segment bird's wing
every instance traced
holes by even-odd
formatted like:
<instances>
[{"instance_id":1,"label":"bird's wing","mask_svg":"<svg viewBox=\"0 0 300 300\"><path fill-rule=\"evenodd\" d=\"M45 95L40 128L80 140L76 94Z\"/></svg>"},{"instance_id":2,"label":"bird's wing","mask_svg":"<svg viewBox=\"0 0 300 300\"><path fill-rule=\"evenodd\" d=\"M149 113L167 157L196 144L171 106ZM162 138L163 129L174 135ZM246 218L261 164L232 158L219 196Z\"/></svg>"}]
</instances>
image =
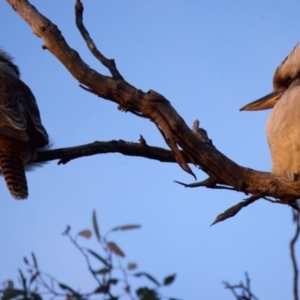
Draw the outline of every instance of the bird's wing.
<instances>
[{"instance_id":1,"label":"bird's wing","mask_svg":"<svg viewBox=\"0 0 300 300\"><path fill-rule=\"evenodd\" d=\"M35 98L28 86L20 80L16 78L0 78L0 134L7 135L25 141L31 140L35 145L37 147L45 147L48 143L48 135L41 122L40 115Z\"/></svg>"},{"instance_id":2,"label":"bird's wing","mask_svg":"<svg viewBox=\"0 0 300 300\"><path fill-rule=\"evenodd\" d=\"M30 138L32 138L36 145L36 147L44 147L49 144L49 138L47 132L42 124L40 114L35 97L28 86L22 81L18 79L19 90L20 94L18 94L18 100L22 105L26 112L27 116L27 132Z\"/></svg>"},{"instance_id":3,"label":"bird's wing","mask_svg":"<svg viewBox=\"0 0 300 300\"><path fill-rule=\"evenodd\" d=\"M0 78L0 134L11 136L25 141L28 141L29 138L26 133L27 123L25 117L24 110L19 103L16 82L15 78L8 78L4 76Z\"/></svg>"}]
</instances>

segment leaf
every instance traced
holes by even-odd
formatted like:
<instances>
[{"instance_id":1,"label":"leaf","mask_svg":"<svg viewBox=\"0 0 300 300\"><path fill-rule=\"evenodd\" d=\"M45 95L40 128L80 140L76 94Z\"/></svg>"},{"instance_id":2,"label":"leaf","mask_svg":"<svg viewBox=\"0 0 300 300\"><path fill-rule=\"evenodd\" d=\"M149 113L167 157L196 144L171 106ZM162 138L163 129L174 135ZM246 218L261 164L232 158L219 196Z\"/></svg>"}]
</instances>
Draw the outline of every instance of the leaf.
<instances>
[{"instance_id":1,"label":"leaf","mask_svg":"<svg viewBox=\"0 0 300 300\"><path fill-rule=\"evenodd\" d=\"M19 268L19 271L23 287L24 291L27 292L26 281L26 279L23 274L21 270Z\"/></svg>"},{"instance_id":2,"label":"leaf","mask_svg":"<svg viewBox=\"0 0 300 300\"><path fill-rule=\"evenodd\" d=\"M23 259L25 264L28 265L29 264L27 259L24 255Z\"/></svg>"},{"instance_id":3,"label":"leaf","mask_svg":"<svg viewBox=\"0 0 300 300\"><path fill-rule=\"evenodd\" d=\"M133 270L137 268L137 264L135 263L128 263L127 269L129 270Z\"/></svg>"},{"instance_id":4,"label":"leaf","mask_svg":"<svg viewBox=\"0 0 300 300\"><path fill-rule=\"evenodd\" d=\"M97 220L96 212L97 211L93 210L92 219L94 231L96 236L98 240L99 242L100 240L100 232Z\"/></svg>"},{"instance_id":5,"label":"leaf","mask_svg":"<svg viewBox=\"0 0 300 300\"><path fill-rule=\"evenodd\" d=\"M32 293L33 300L42 300L42 297L39 295L35 293L33 295Z\"/></svg>"},{"instance_id":6,"label":"leaf","mask_svg":"<svg viewBox=\"0 0 300 300\"><path fill-rule=\"evenodd\" d=\"M134 274L134 276L139 277L143 276L147 277L150 281L154 282L157 286L160 286L160 284L154 277L149 274L145 272L141 272Z\"/></svg>"},{"instance_id":7,"label":"leaf","mask_svg":"<svg viewBox=\"0 0 300 300\"><path fill-rule=\"evenodd\" d=\"M93 292L96 293L101 293L108 294L110 290L110 285L112 284L114 285L118 283L118 279L110 278L112 279L110 279L102 285L101 285Z\"/></svg>"},{"instance_id":8,"label":"leaf","mask_svg":"<svg viewBox=\"0 0 300 300\"><path fill-rule=\"evenodd\" d=\"M78 293L73 290L73 289L66 285L61 283L58 283L59 287L64 290L66 290L70 292L74 295L78 295Z\"/></svg>"},{"instance_id":9,"label":"leaf","mask_svg":"<svg viewBox=\"0 0 300 300\"><path fill-rule=\"evenodd\" d=\"M135 224L131 224L133 225L127 225L114 227L112 230L113 231L124 230L128 230L137 229L141 228L141 225Z\"/></svg>"},{"instance_id":10,"label":"leaf","mask_svg":"<svg viewBox=\"0 0 300 300\"><path fill-rule=\"evenodd\" d=\"M164 280L163 284L166 285L170 285L175 280L176 274L174 274L169 276L168 276L164 278Z\"/></svg>"},{"instance_id":11,"label":"leaf","mask_svg":"<svg viewBox=\"0 0 300 300\"><path fill-rule=\"evenodd\" d=\"M103 263L104 264L110 269L111 269L111 267L109 263L103 258L98 254L92 250L88 249L87 250L88 252Z\"/></svg>"},{"instance_id":12,"label":"leaf","mask_svg":"<svg viewBox=\"0 0 300 300\"><path fill-rule=\"evenodd\" d=\"M111 277L108 281L109 286L111 284L116 285L118 283L118 279L112 278Z\"/></svg>"},{"instance_id":13,"label":"leaf","mask_svg":"<svg viewBox=\"0 0 300 300\"><path fill-rule=\"evenodd\" d=\"M226 210L222 213L217 216L215 220L210 226L211 226L217 223L225 220L236 215L245 205L244 202L240 202Z\"/></svg>"},{"instance_id":14,"label":"leaf","mask_svg":"<svg viewBox=\"0 0 300 300\"><path fill-rule=\"evenodd\" d=\"M33 281L34 283L34 281L40 274L38 270L36 273L31 276L30 281L30 285Z\"/></svg>"},{"instance_id":15,"label":"leaf","mask_svg":"<svg viewBox=\"0 0 300 300\"><path fill-rule=\"evenodd\" d=\"M92 232L89 230L83 230L79 232L78 235L81 236L82 236L88 239L92 236Z\"/></svg>"},{"instance_id":16,"label":"leaf","mask_svg":"<svg viewBox=\"0 0 300 300\"><path fill-rule=\"evenodd\" d=\"M109 285L105 284L106 285L102 285L97 288L94 292L95 293L103 293L107 294L109 291Z\"/></svg>"},{"instance_id":17,"label":"leaf","mask_svg":"<svg viewBox=\"0 0 300 300\"><path fill-rule=\"evenodd\" d=\"M136 290L136 294L137 294L140 300L159 300L158 296L157 298L157 293L154 289L150 289L146 287L143 287Z\"/></svg>"},{"instance_id":18,"label":"leaf","mask_svg":"<svg viewBox=\"0 0 300 300\"><path fill-rule=\"evenodd\" d=\"M34 265L35 268L38 269L38 266L36 258L34 253L33 252L31 253Z\"/></svg>"},{"instance_id":19,"label":"leaf","mask_svg":"<svg viewBox=\"0 0 300 300\"><path fill-rule=\"evenodd\" d=\"M125 257L125 255L123 251L113 242L108 242L107 245L109 249L117 255L121 257Z\"/></svg>"}]
</instances>

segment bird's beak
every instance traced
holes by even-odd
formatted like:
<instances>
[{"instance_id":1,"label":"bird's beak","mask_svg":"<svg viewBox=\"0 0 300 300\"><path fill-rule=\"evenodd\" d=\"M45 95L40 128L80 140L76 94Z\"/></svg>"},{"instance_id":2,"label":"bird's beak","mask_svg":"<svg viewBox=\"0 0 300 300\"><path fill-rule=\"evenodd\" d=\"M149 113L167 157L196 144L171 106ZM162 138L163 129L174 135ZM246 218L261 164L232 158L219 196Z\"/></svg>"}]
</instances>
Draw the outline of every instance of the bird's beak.
<instances>
[{"instance_id":1,"label":"bird's beak","mask_svg":"<svg viewBox=\"0 0 300 300\"><path fill-rule=\"evenodd\" d=\"M239 110L241 111L245 110L250 111L263 110L273 108L282 95L284 91L282 90L283 91L279 91L273 92L263 97L244 106Z\"/></svg>"}]
</instances>

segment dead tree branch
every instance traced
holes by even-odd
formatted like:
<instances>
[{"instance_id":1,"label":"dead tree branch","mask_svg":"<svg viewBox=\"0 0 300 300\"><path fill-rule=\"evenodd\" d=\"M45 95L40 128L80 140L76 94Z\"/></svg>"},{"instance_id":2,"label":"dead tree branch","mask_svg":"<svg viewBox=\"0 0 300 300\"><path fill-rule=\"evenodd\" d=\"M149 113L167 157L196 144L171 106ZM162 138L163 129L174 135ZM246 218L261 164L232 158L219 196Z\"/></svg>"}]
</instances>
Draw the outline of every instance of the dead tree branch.
<instances>
[{"instance_id":1,"label":"dead tree branch","mask_svg":"<svg viewBox=\"0 0 300 300\"><path fill-rule=\"evenodd\" d=\"M65 67L84 89L102 98L116 103L119 110L132 113L137 116L149 119L155 124L170 149L175 160L182 169L195 176L188 163L191 163L205 171L214 183L227 186L247 194L253 194L257 200L268 196L277 199L284 204L290 205L298 210L296 199L300 197L300 181L287 181L273 177L270 173L257 171L239 165L224 155L210 142L205 132L189 128L181 117L164 96L152 90L144 92L128 83L118 71L114 61L105 58L97 48L85 27L83 23L83 6L80 0L76 0L75 9L76 23L80 32L93 55L110 70L112 77L102 75L90 67L83 61L78 52L70 47L57 26L44 16L26 0L6 0L12 7L31 27L34 33L44 41L43 49L48 49ZM66 158L60 157L62 164L78 156L66 155ZM47 153L39 155L54 155L53 152Z\"/></svg>"},{"instance_id":2,"label":"dead tree branch","mask_svg":"<svg viewBox=\"0 0 300 300\"><path fill-rule=\"evenodd\" d=\"M176 161L175 157L171 151L162 148L149 146L142 143L127 142L122 140L117 141L112 141L103 142L97 141L87 144L73 147L56 149L40 152L38 152L36 159L32 160L31 163L39 163L54 160L59 160L58 164L65 164L70 161L77 158L99 154L118 153L129 156L134 156L143 157L156 160L163 162L171 162L175 163Z\"/></svg>"},{"instance_id":3,"label":"dead tree branch","mask_svg":"<svg viewBox=\"0 0 300 300\"><path fill-rule=\"evenodd\" d=\"M118 79L123 80L123 78L117 69L115 62L113 59L108 59L98 50L88 32L83 23L83 14L84 8L82 2L79 0L77 0L75 6L76 25L80 32L88 47L91 52L104 66L108 68L114 79Z\"/></svg>"}]
</instances>

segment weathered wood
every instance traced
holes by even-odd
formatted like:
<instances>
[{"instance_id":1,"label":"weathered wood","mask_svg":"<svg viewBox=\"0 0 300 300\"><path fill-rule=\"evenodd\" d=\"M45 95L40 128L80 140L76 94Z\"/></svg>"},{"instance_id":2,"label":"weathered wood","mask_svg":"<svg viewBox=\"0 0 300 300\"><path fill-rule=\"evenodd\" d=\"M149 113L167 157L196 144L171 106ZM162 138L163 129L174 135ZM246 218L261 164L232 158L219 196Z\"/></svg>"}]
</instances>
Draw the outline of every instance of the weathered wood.
<instances>
[{"instance_id":1,"label":"weathered wood","mask_svg":"<svg viewBox=\"0 0 300 300\"><path fill-rule=\"evenodd\" d=\"M140 117L147 118L154 122L170 148L172 152L167 153L165 149L160 149L160 154L153 154L158 148L154 151L151 147L138 145L140 151L136 151L136 145L129 145L125 153L120 150L118 142L110 150L102 151L94 151L96 144L48 151L38 155L37 161L59 159L63 162L79 157L101 153L118 152L128 155L137 155L164 161L161 157L165 155L171 160L175 161L186 171L193 175L188 163L192 163L199 167L208 174L215 186L225 185L246 194L252 194L258 199L268 196L273 197L279 202L297 207L295 199L300 198L300 181L287 181L281 178L273 178L270 173L257 171L252 169L240 166L224 155L210 143L204 142L190 129L182 118L172 106L170 102L157 92L153 91L144 92L136 88L124 80L122 75L118 71L113 60L107 60L96 47L84 26L82 17L83 9L81 1L77 0L75 5L76 23L91 52L110 70L112 77L102 75L87 65L76 51L69 46L57 26L39 12L26 0L6 0L13 8L31 27L34 33L44 41L44 49L48 49L65 67L84 89L102 98L118 104L118 110L130 112Z\"/></svg>"}]
</instances>

